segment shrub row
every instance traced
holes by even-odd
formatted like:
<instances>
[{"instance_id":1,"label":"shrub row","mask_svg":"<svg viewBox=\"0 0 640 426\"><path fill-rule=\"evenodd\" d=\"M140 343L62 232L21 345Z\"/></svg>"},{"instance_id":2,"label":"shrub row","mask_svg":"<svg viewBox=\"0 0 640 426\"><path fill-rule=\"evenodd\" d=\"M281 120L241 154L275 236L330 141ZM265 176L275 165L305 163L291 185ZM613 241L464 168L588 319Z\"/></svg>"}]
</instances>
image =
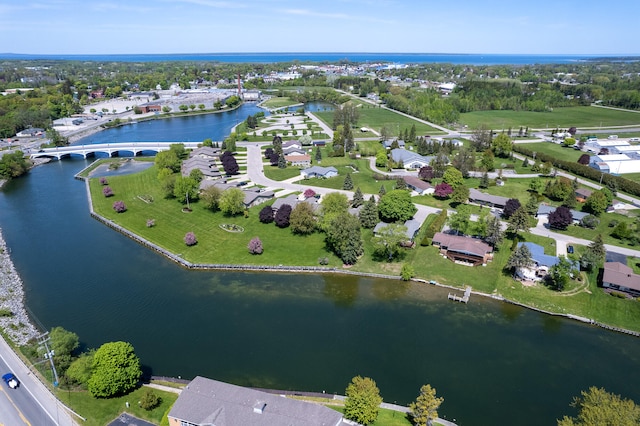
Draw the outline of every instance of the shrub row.
<instances>
[{"instance_id":1,"label":"shrub row","mask_svg":"<svg viewBox=\"0 0 640 426\"><path fill-rule=\"evenodd\" d=\"M431 241L435 234L436 233L441 231L447 219L447 209L442 209L440 213L433 222L430 223L425 232L425 234L421 242L421 246L427 246L431 245Z\"/></svg>"},{"instance_id":2,"label":"shrub row","mask_svg":"<svg viewBox=\"0 0 640 426\"><path fill-rule=\"evenodd\" d=\"M543 153L536 153L536 159L544 163L549 162L555 167L576 175L595 181L599 181L602 176L602 183L608 187L613 187L620 191L626 192L636 196L640 196L640 183L627 179L621 176L617 176L605 173L604 175L600 171L585 165L570 161L562 160L550 155ZM533 157L533 150L517 145L513 145L514 151L529 157Z\"/></svg>"}]
</instances>

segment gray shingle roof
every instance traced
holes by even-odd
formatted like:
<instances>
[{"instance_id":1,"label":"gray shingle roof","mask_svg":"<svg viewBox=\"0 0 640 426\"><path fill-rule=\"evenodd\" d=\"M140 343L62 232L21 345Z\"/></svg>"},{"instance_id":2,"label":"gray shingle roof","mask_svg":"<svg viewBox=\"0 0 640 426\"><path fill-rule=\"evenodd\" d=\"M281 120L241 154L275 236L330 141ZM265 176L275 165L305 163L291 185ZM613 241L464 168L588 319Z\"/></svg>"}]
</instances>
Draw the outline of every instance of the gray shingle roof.
<instances>
[{"instance_id":1,"label":"gray shingle roof","mask_svg":"<svg viewBox=\"0 0 640 426\"><path fill-rule=\"evenodd\" d=\"M335 426L342 424L342 414L321 405L287 398L198 376L184 389L169 413L169 417L199 425L228 426Z\"/></svg>"}]
</instances>

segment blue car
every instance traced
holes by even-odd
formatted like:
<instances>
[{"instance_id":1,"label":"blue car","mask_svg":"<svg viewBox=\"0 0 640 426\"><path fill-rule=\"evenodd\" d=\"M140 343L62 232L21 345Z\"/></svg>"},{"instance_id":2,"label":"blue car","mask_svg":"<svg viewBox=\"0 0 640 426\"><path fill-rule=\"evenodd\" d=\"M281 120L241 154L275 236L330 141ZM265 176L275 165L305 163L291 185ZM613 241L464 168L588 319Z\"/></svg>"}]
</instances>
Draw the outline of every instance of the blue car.
<instances>
[{"instance_id":1,"label":"blue car","mask_svg":"<svg viewBox=\"0 0 640 426\"><path fill-rule=\"evenodd\" d=\"M573 254L574 252L574 247L572 245L568 245L570 246L567 246L567 251L569 254Z\"/></svg>"},{"instance_id":2,"label":"blue car","mask_svg":"<svg viewBox=\"0 0 640 426\"><path fill-rule=\"evenodd\" d=\"M16 377L13 373L7 373L2 376L2 378L5 382L10 388L15 389L19 386L20 383Z\"/></svg>"}]
</instances>

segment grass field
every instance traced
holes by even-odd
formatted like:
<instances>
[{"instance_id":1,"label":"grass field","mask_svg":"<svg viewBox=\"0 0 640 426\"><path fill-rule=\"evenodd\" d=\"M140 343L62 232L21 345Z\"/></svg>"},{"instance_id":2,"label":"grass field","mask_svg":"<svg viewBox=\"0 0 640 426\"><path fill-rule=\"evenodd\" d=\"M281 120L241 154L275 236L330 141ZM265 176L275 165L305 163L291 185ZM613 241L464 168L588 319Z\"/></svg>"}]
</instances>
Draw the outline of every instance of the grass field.
<instances>
[{"instance_id":1,"label":"grass field","mask_svg":"<svg viewBox=\"0 0 640 426\"><path fill-rule=\"evenodd\" d=\"M478 127L478 125L483 124L495 130L507 129L511 127L517 130L521 126L537 129L542 128L568 128L574 126L578 128L594 128L640 124L640 113L629 112L596 107L576 107L556 108L552 111L546 112L513 111L509 110L481 111L460 114L460 123L466 125L472 129Z\"/></svg>"},{"instance_id":2,"label":"grass field","mask_svg":"<svg viewBox=\"0 0 640 426\"><path fill-rule=\"evenodd\" d=\"M121 413L126 412L144 420L150 421L155 424L160 424L162 417L170 408L176 400L178 395L174 393L153 389L153 392L161 398L161 404L152 410L147 411L138 406L138 402L144 394L147 388L142 387L125 396L110 398L103 398L99 399L92 397L87 391L81 391L83 392L58 390L55 395L63 402L68 405L79 414L88 420L82 424L88 426L103 426L108 424L119 416ZM130 407L126 408L126 402L129 402Z\"/></svg>"},{"instance_id":3,"label":"grass field","mask_svg":"<svg viewBox=\"0 0 640 426\"><path fill-rule=\"evenodd\" d=\"M584 152L570 147L548 142L541 142L537 143L532 143L518 144L518 145L538 153L544 153L562 160L571 161L577 161Z\"/></svg>"},{"instance_id":4,"label":"grass field","mask_svg":"<svg viewBox=\"0 0 640 426\"><path fill-rule=\"evenodd\" d=\"M274 97L262 102L262 106L269 109L274 109L286 107L293 105L300 104L296 101L287 97Z\"/></svg>"},{"instance_id":5,"label":"grass field","mask_svg":"<svg viewBox=\"0 0 640 426\"><path fill-rule=\"evenodd\" d=\"M360 115L357 126L370 128L377 131L385 127L390 131L392 135L397 136L399 132L406 129L410 129L412 125L416 125L416 135L440 135L444 134L443 132L416 120L387 109L372 106L372 105L365 104L358 110ZM333 111L325 111L323 112L315 112L314 114L331 126L333 122Z\"/></svg>"}]
</instances>

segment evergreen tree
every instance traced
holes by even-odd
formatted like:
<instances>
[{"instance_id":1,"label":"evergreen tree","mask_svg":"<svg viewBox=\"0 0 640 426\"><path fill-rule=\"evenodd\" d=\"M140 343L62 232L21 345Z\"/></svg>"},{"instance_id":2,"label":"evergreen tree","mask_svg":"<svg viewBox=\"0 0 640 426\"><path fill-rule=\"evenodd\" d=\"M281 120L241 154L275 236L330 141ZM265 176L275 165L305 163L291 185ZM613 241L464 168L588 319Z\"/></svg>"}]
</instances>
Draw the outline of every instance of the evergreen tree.
<instances>
[{"instance_id":1,"label":"evergreen tree","mask_svg":"<svg viewBox=\"0 0 640 426\"><path fill-rule=\"evenodd\" d=\"M343 190L352 190L353 188L353 182L350 173L347 173L347 174L344 180L343 186Z\"/></svg>"},{"instance_id":2,"label":"evergreen tree","mask_svg":"<svg viewBox=\"0 0 640 426\"><path fill-rule=\"evenodd\" d=\"M444 400L444 398L436 397L436 389L432 387L428 384L421 386L420 393L415 402L410 403L410 414L413 420L414 425L419 426L425 426L430 425L432 420L435 420L438 416L438 409Z\"/></svg>"},{"instance_id":3,"label":"evergreen tree","mask_svg":"<svg viewBox=\"0 0 640 426\"><path fill-rule=\"evenodd\" d=\"M532 263L532 256L530 251L528 247L524 244L520 244L512 254L509 258L506 267L508 269L514 270L516 269L530 266Z\"/></svg>"},{"instance_id":4,"label":"evergreen tree","mask_svg":"<svg viewBox=\"0 0 640 426\"><path fill-rule=\"evenodd\" d=\"M488 215L486 221L486 235L484 239L486 242L494 247L494 250L502 242L504 234L502 230L500 219L496 216L492 215Z\"/></svg>"},{"instance_id":5,"label":"evergreen tree","mask_svg":"<svg viewBox=\"0 0 640 426\"><path fill-rule=\"evenodd\" d=\"M537 212L539 204L537 195L534 193L535 194L531 194L525 206L525 209L527 213L528 214L534 217Z\"/></svg>"},{"instance_id":6,"label":"evergreen tree","mask_svg":"<svg viewBox=\"0 0 640 426\"><path fill-rule=\"evenodd\" d=\"M315 155L315 159L317 163L320 163L322 159L322 153L320 147L321 146L317 146L316 148Z\"/></svg>"},{"instance_id":7,"label":"evergreen tree","mask_svg":"<svg viewBox=\"0 0 640 426\"><path fill-rule=\"evenodd\" d=\"M479 183L479 187L485 189L489 187L489 183L490 183L488 175L489 174L485 171L483 174Z\"/></svg>"},{"instance_id":8,"label":"evergreen tree","mask_svg":"<svg viewBox=\"0 0 640 426\"><path fill-rule=\"evenodd\" d=\"M374 228L379 221L378 209L375 200L372 195L371 199L365 202L359 212L359 216L360 222L363 228L371 229Z\"/></svg>"},{"instance_id":9,"label":"evergreen tree","mask_svg":"<svg viewBox=\"0 0 640 426\"><path fill-rule=\"evenodd\" d=\"M278 168L283 169L287 167L287 163L284 157L284 155L280 154L278 158Z\"/></svg>"},{"instance_id":10,"label":"evergreen tree","mask_svg":"<svg viewBox=\"0 0 640 426\"><path fill-rule=\"evenodd\" d=\"M381 185L379 192L379 196L381 197L385 195L386 194L386 190L384 186L385 185Z\"/></svg>"},{"instance_id":11,"label":"evergreen tree","mask_svg":"<svg viewBox=\"0 0 640 426\"><path fill-rule=\"evenodd\" d=\"M352 200L352 207L356 208L360 206L364 203L364 200L362 192L360 188L361 187L357 187Z\"/></svg>"}]
</instances>

